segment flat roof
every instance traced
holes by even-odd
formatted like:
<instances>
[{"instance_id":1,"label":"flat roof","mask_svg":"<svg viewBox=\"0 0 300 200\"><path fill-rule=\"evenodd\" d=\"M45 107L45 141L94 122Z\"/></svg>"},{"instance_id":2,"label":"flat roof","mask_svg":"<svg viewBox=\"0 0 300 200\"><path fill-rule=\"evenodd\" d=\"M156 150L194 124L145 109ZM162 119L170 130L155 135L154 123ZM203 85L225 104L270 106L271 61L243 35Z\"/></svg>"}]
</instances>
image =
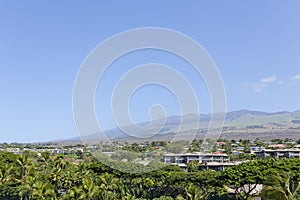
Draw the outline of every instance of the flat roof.
<instances>
[{"instance_id":1,"label":"flat roof","mask_svg":"<svg viewBox=\"0 0 300 200\"><path fill-rule=\"evenodd\" d=\"M205 153L189 153L179 154L167 153L169 154L165 154L165 156L229 156L226 154L221 154Z\"/></svg>"},{"instance_id":2,"label":"flat roof","mask_svg":"<svg viewBox=\"0 0 300 200\"><path fill-rule=\"evenodd\" d=\"M300 152L300 149L279 149L275 150L269 149L265 149L261 151L255 151L258 152Z\"/></svg>"}]
</instances>

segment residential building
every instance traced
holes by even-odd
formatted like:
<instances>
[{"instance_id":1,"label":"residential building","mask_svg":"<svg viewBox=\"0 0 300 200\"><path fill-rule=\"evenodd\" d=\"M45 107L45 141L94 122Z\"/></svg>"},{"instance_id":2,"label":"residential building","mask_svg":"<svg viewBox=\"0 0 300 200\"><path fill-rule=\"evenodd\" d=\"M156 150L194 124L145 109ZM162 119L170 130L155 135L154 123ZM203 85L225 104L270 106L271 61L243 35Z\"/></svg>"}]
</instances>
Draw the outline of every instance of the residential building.
<instances>
[{"instance_id":1,"label":"residential building","mask_svg":"<svg viewBox=\"0 0 300 200\"><path fill-rule=\"evenodd\" d=\"M256 156L260 157L264 157L264 158L268 157L283 158L300 158L300 149L278 149L274 150L268 149L264 149L266 150L258 151L254 152Z\"/></svg>"},{"instance_id":2,"label":"residential building","mask_svg":"<svg viewBox=\"0 0 300 200\"><path fill-rule=\"evenodd\" d=\"M249 149L250 153L253 154L258 151L262 151L265 150L265 147L261 146L251 146Z\"/></svg>"},{"instance_id":3,"label":"residential building","mask_svg":"<svg viewBox=\"0 0 300 200\"><path fill-rule=\"evenodd\" d=\"M221 163L225 162L229 162L229 157L228 155L223 153L215 154L196 153L188 153L184 154L166 154L164 158L165 162L165 163L172 164L187 164L191 162L192 161L196 161L200 163L215 162Z\"/></svg>"},{"instance_id":4,"label":"residential building","mask_svg":"<svg viewBox=\"0 0 300 200\"><path fill-rule=\"evenodd\" d=\"M277 149L285 149L286 147L286 145L282 144L272 144L268 146L268 148Z\"/></svg>"}]
</instances>

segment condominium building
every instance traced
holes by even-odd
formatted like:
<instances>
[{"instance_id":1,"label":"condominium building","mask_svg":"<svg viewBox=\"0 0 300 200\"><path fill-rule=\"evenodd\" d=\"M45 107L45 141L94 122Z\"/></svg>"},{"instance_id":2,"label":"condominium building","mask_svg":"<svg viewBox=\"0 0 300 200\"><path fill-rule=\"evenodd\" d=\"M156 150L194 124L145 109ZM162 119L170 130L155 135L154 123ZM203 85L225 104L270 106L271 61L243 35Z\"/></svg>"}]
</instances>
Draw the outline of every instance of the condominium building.
<instances>
[{"instance_id":1,"label":"condominium building","mask_svg":"<svg viewBox=\"0 0 300 200\"><path fill-rule=\"evenodd\" d=\"M226 154L213 154L195 153L188 153L184 154L166 154L164 158L165 162L165 163L172 164L187 164L191 162L192 161L196 161L200 163L216 162L218 163L229 162L229 156Z\"/></svg>"},{"instance_id":2,"label":"condominium building","mask_svg":"<svg viewBox=\"0 0 300 200\"><path fill-rule=\"evenodd\" d=\"M300 149L278 149L276 150L267 149L263 150L254 152L256 156L260 157L264 157L264 158L268 157L283 158L300 158Z\"/></svg>"}]
</instances>

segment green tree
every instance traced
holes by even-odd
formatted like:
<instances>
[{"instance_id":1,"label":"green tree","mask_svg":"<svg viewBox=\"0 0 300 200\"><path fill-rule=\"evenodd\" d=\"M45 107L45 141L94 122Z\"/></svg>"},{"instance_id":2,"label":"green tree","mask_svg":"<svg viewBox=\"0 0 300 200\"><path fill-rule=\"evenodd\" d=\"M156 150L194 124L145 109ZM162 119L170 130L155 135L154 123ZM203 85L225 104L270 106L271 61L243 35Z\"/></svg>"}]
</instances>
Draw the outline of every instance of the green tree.
<instances>
[{"instance_id":1,"label":"green tree","mask_svg":"<svg viewBox=\"0 0 300 200\"><path fill-rule=\"evenodd\" d=\"M187 199L190 200L200 200L205 199L205 195L204 195L203 191L202 191L196 187L192 185L190 185L186 190L187 195Z\"/></svg>"},{"instance_id":2,"label":"green tree","mask_svg":"<svg viewBox=\"0 0 300 200\"><path fill-rule=\"evenodd\" d=\"M197 160L193 161L192 160L189 164L188 162L187 168L188 172L196 172L200 170L199 167L200 167L199 162L200 161L195 161Z\"/></svg>"},{"instance_id":3,"label":"green tree","mask_svg":"<svg viewBox=\"0 0 300 200\"><path fill-rule=\"evenodd\" d=\"M262 184L262 183L264 179L263 173L260 167L257 162L253 161L249 161L249 162L241 164L240 165L228 168L223 172L219 178L221 180L225 180L225 184L230 188L234 190L237 195L239 199L245 200L249 199L254 190L256 189L258 184Z\"/></svg>"},{"instance_id":4,"label":"green tree","mask_svg":"<svg viewBox=\"0 0 300 200\"><path fill-rule=\"evenodd\" d=\"M34 199L44 200L45 199L54 199L55 195L55 193L53 189L48 183L44 183L40 181L37 181L33 186L33 190L32 195Z\"/></svg>"},{"instance_id":5,"label":"green tree","mask_svg":"<svg viewBox=\"0 0 300 200\"><path fill-rule=\"evenodd\" d=\"M265 182L265 186L261 194L263 199L266 200L278 199L279 200L298 200L300 197L300 183L299 178L298 176L294 177L289 173L282 171L278 171L280 172L275 173L277 172L270 173L270 174Z\"/></svg>"},{"instance_id":6,"label":"green tree","mask_svg":"<svg viewBox=\"0 0 300 200\"><path fill-rule=\"evenodd\" d=\"M89 177L82 180L82 186L83 190L85 193L86 194L85 199L90 200L95 199L98 195L99 197L100 192L99 187L96 185L95 184L93 178Z\"/></svg>"},{"instance_id":7,"label":"green tree","mask_svg":"<svg viewBox=\"0 0 300 200\"><path fill-rule=\"evenodd\" d=\"M104 190L104 196L105 200L108 200L110 197L111 192L115 190L117 187L118 179L113 176L113 175L106 173L104 174L100 177L101 183L100 188Z\"/></svg>"},{"instance_id":8,"label":"green tree","mask_svg":"<svg viewBox=\"0 0 300 200\"><path fill-rule=\"evenodd\" d=\"M29 158L29 157L25 155L21 155L16 161L18 165L20 168L20 179L17 181L21 183L19 190L20 191L19 196L20 194L20 200L22 200L27 197L26 196L27 193L23 191L27 191L31 190L26 187L29 187L25 183L27 179L31 180L31 176L34 170L34 167L33 160ZM30 194L29 195L30 197Z\"/></svg>"},{"instance_id":9,"label":"green tree","mask_svg":"<svg viewBox=\"0 0 300 200\"><path fill-rule=\"evenodd\" d=\"M9 164L5 164L4 166L0 168L0 186L6 185L4 184L9 181L13 178L12 171L13 167L8 165Z\"/></svg>"}]
</instances>

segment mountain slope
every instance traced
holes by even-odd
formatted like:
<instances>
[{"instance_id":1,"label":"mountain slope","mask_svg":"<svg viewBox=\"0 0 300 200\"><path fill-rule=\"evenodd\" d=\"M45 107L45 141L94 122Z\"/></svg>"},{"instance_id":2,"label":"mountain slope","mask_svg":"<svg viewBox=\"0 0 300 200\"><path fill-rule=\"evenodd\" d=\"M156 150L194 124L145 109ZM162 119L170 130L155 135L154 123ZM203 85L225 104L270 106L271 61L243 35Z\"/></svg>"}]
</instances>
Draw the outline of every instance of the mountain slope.
<instances>
[{"instance_id":1,"label":"mountain slope","mask_svg":"<svg viewBox=\"0 0 300 200\"><path fill-rule=\"evenodd\" d=\"M293 132L300 130L300 111L290 112L282 112L270 113L258 111L242 110L227 112L223 133L227 135L239 133L240 134L248 133L258 134L269 133L278 133ZM136 127L131 125L126 126L126 130L130 130L130 136L134 136L138 138L149 138L159 127L159 125L162 120L167 120L163 128L159 129L161 131L155 136L156 138L165 135L175 135L178 131L179 126L181 125L181 131L188 133L196 132L203 135L208 128L211 118L211 114L200 114L202 115L188 114L190 115L178 116L172 116L165 119L160 119L152 121L152 126L147 127L141 132L137 131ZM131 138L119 128L104 131L105 135L111 139L116 138ZM92 134L81 137L85 142L92 141L98 141L102 139L98 134ZM150 122L143 122L136 125L145 127ZM195 127L198 122L199 124L199 130L192 130L191 127ZM80 138L73 138L68 140L78 141Z\"/></svg>"}]
</instances>

